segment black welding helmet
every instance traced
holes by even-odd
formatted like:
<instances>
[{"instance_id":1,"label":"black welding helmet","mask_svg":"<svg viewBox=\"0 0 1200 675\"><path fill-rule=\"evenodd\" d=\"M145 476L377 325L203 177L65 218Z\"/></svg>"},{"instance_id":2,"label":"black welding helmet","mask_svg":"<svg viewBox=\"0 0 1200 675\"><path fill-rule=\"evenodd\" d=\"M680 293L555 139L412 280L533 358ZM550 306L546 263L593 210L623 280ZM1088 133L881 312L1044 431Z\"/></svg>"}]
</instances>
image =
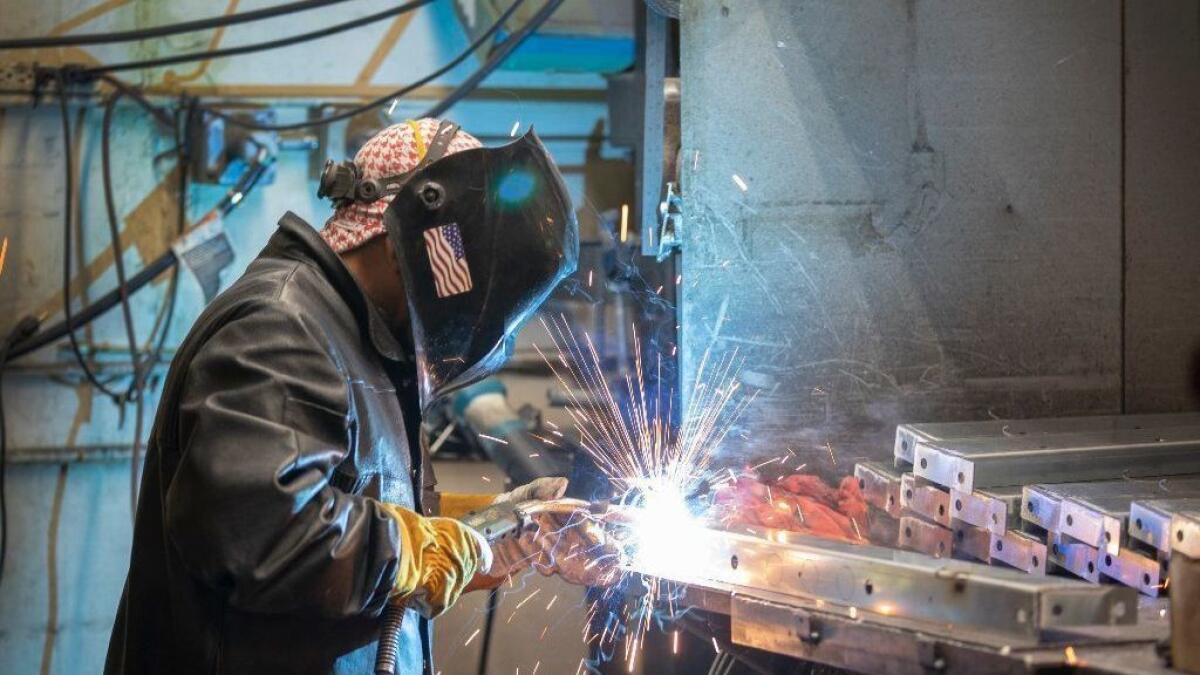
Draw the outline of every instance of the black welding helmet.
<instances>
[{"instance_id":1,"label":"black welding helmet","mask_svg":"<svg viewBox=\"0 0 1200 675\"><path fill-rule=\"evenodd\" d=\"M504 146L474 148L451 154L421 167L408 178L385 212L384 222L404 278L416 351L422 408L454 391L495 373L510 357L516 334L560 281L575 271L578 257L578 226L562 176L532 129L522 137Z\"/></svg>"}]
</instances>

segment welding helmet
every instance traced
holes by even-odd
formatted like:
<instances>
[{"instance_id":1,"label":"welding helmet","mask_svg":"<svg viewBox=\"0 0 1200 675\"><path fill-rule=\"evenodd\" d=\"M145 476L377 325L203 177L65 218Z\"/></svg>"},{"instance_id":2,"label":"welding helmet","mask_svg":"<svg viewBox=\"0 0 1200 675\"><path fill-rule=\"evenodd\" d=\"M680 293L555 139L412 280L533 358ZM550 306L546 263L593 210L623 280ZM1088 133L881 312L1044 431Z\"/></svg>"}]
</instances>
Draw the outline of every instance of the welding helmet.
<instances>
[{"instance_id":1,"label":"welding helmet","mask_svg":"<svg viewBox=\"0 0 1200 675\"><path fill-rule=\"evenodd\" d=\"M495 373L510 358L516 335L560 281L575 271L578 257L578 226L562 176L532 129L522 137L504 146L475 148L448 155L419 168L408 178L384 213L384 223L404 279L416 351L422 408L450 393Z\"/></svg>"}]
</instances>

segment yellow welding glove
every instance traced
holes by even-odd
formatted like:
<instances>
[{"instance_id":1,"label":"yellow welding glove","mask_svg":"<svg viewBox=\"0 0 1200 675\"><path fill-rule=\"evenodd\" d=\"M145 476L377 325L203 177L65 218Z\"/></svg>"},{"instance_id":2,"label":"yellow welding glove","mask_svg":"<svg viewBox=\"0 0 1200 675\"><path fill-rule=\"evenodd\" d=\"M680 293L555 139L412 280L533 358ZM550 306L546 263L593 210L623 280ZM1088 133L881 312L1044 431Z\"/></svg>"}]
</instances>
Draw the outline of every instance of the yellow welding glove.
<instances>
[{"instance_id":1,"label":"yellow welding glove","mask_svg":"<svg viewBox=\"0 0 1200 675\"><path fill-rule=\"evenodd\" d=\"M428 617L436 617L453 605L477 572L485 572L490 569L492 561L491 549L487 542L478 532L456 520L449 518L423 516L409 509L392 504L380 503L381 509L396 521L401 536L399 562L392 601L404 603Z\"/></svg>"},{"instance_id":2,"label":"yellow welding glove","mask_svg":"<svg viewBox=\"0 0 1200 675\"><path fill-rule=\"evenodd\" d=\"M440 515L445 517L459 519L473 512L478 511L492 504L496 494L475 494L439 492Z\"/></svg>"},{"instance_id":3,"label":"yellow welding glove","mask_svg":"<svg viewBox=\"0 0 1200 675\"><path fill-rule=\"evenodd\" d=\"M498 494L472 494L443 492L439 494L441 516L460 519L469 514L496 503L505 502L517 503L529 500L554 500L562 497L568 486L568 479L564 477L541 477L520 486L510 491Z\"/></svg>"}]
</instances>

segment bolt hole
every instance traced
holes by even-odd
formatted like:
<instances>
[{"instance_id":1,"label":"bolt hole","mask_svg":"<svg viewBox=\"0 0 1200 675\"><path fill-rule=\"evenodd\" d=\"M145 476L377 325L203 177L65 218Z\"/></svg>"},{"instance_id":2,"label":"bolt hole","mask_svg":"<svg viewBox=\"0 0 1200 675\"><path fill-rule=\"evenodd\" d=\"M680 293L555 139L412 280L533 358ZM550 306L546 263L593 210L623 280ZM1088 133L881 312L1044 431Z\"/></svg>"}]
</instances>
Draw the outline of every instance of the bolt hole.
<instances>
[{"instance_id":1,"label":"bolt hole","mask_svg":"<svg viewBox=\"0 0 1200 675\"><path fill-rule=\"evenodd\" d=\"M1176 534L1177 541L1182 542L1184 539L1184 533L1183 529L1179 529Z\"/></svg>"},{"instance_id":2,"label":"bolt hole","mask_svg":"<svg viewBox=\"0 0 1200 675\"><path fill-rule=\"evenodd\" d=\"M1105 564L1107 567L1111 567L1113 563L1112 564L1112 560L1111 555L1107 554L1105 556Z\"/></svg>"},{"instance_id":3,"label":"bolt hole","mask_svg":"<svg viewBox=\"0 0 1200 675\"><path fill-rule=\"evenodd\" d=\"M921 458L919 463L921 468L923 469L927 468L928 464L926 458Z\"/></svg>"},{"instance_id":4,"label":"bolt hole","mask_svg":"<svg viewBox=\"0 0 1200 675\"><path fill-rule=\"evenodd\" d=\"M999 551L1003 551L1003 541L998 539L995 544L996 550Z\"/></svg>"},{"instance_id":5,"label":"bolt hole","mask_svg":"<svg viewBox=\"0 0 1200 675\"><path fill-rule=\"evenodd\" d=\"M1095 568L1094 563L1089 561L1087 564L1087 570L1089 574L1093 574L1095 570Z\"/></svg>"},{"instance_id":6,"label":"bolt hole","mask_svg":"<svg viewBox=\"0 0 1200 675\"><path fill-rule=\"evenodd\" d=\"M1143 584L1147 586L1151 585L1151 578L1149 574L1150 573L1144 573L1142 578L1143 580Z\"/></svg>"},{"instance_id":7,"label":"bolt hole","mask_svg":"<svg viewBox=\"0 0 1200 675\"><path fill-rule=\"evenodd\" d=\"M1144 530L1143 521L1139 518L1135 520L1135 526L1137 530L1142 531Z\"/></svg>"},{"instance_id":8,"label":"bolt hole","mask_svg":"<svg viewBox=\"0 0 1200 675\"><path fill-rule=\"evenodd\" d=\"M913 497L913 492L910 488L905 491L905 498L911 500Z\"/></svg>"},{"instance_id":9,"label":"bolt hole","mask_svg":"<svg viewBox=\"0 0 1200 675\"><path fill-rule=\"evenodd\" d=\"M991 516L991 520L994 524L998 524L999 522L999 518L998 514L992 512Z\"/></svg>"},{"instance_id":10,"label":"bolt hole","mask_svg":"<svg viewBox=\"0 0 1200 675\"><path fill-rule=\"evenodd\" d=\"M904 534L906 538L911 538L912 536L912 532L911 527L905 527L904 530Z\"/></svg>"},{"instance_id":11,"label":"bolt hole","mask_svg":"<svg viewBox=\"0 0 1200 675\"><path fill-rule=\"evenodd\" d=\"M963 530L957 530L955 533L956 539L960 542L964 540L964 538L965 534Z\"/></svg>"},{"instance_id":12,"label":"bolt hole","mask_svg":"<svg viewBox=\"0 0 1200 675\"><path fill-rule=\"evenodd\" d=\"M957 475L957 480L959 484L961 484L965 482L965 476L963 472L959 472Z\"/></svg>"},{"instance_id":13,"label":"bolt hole","mask_svg":"<svg viewBox=\"0 0 1200 675\"><path fill-rule=\"evenodd\" d=\"M894 505L894 497L893 495L889 495L887 501L888 505L890 506Z\"/></svg>"},{"instance_id":14,"label":"bolt hole","mask_svg":"<svg viewBox=\"0 0 1200 675\"><path fill-rule=\"evenodd\" d=\"M722 6L720 12L721 10L721 15L724 17L728 17L730 13L729 7L725 6Z\"/></svg>"},{"instance_id":15,"label":"bolt hole","mask_svg":"<svg viewBox=\"0 0 1200 675\"><path fill-rule=\"evenodd\" d=\"M1052 605L1052 614L1056 616L1062 615L1063 611L1063 607L1058 604Z\"/></svg>"},{"instance_id":16,"label":"bolt hole","mask_svg":"<svg viewBox=\"0 0 1200 675\"><path fill-rule=\"evenodd\" d=\"M963 507L962 508L962 503L960 499L955 500L955 507L956 511L961 511Z\"/></svg>"},{"instance_id":17,"label":"bolt hole","mask_svg":"<svg viewBox=\"0 0 1200 675\"><path fill-rule=\"evenodd\" d=\"M902 450L907 451L909 447L909 444L907 440L903 440L901 444Z\"/></svg>"},{"instance_id":18,"label":"bolt hole","mask_svg":"<svg viewBox=\"0 0 1200 675\"><path fill-rule=\"evenodd\" d=\"M873 583L868 579L865 583L864 588L866 594L871 595L873 592Z\"/></svg>"},{"instance_id":19,"label":"bolt hole","mask_svg":"<svg viewBox=\"0 0 1200 675\"><path fill-rule=\"evenodd\" d=\"M1073 526L1073 516L1069 514L1066 517L1066 524L1069 526Z\"/></svg>"},{"instance_id":20,"label":"bolt hole","mask_svg":"<svg viewBox=\"0 0 1200 675\"><path fill-rule=\"evenodd\" d=\"M945 548L945 542L939 541L938 544L938 548L939 554L944 552Z\"/></svg>"},{"instance_id":21,"label":"bolt hole","mask_svg":"<svg viewBox=\"0 0 1200 675\"><path fill-rule=\"evenodd\" d=\"M1027 502L1027 510L1031 513L1036 513L1037 509L1034 501L1031 500Z\"/></svg>"},{"instance_id":22,"label":"bolt hole","mask_svg":"<svg viewBox=\"0 0 1200 675\"><path fill-rule=\"evenodd\" d=\"M1052 546L1052 550L1053 554L1058 555L1059 555L1060 551L1059 546L1057 543L1053 543Z\"/></svg>"},{"instance_id":23,"label":"bolt hole","mask_svg":"<svg viewBox=\"0 0 1200 675\"><path fill-rule=\"evenodd\" d=\"M865 480L860 478L858 481L858 485L860 490L865 490Z\"/></svg>"},{"instance_id":24,"label":"bolt hole","mask_svg":"<svg viewBox=\"0 0 1200 675\"><path fill-rule=\"evenodd\" d=\"M938 515L940 516L944 516L945 512L945 506L943 505L939 505L938 508Z\"/></svg>"},{"instance_id":25,"label":"bolt hole","mask_svg":"<svg viewBox=\"0 0 1200 675\"><path fill-rule=\"evenodd\" d=\"M1032 557L1032 564L1035 568L1040 566L1039 557L1035 555L1033 556Z\"/></svg>"},{"instance_id":26,"label":"bolt hole","mask_svg":"<svg viewBox=\"0 0 1200 675\"><path fill-rule=\"evenodd\" d=\"M739 559L735 554L730 560L731 568L736 570L739 565Z\"/></svg>"}]
</instances>

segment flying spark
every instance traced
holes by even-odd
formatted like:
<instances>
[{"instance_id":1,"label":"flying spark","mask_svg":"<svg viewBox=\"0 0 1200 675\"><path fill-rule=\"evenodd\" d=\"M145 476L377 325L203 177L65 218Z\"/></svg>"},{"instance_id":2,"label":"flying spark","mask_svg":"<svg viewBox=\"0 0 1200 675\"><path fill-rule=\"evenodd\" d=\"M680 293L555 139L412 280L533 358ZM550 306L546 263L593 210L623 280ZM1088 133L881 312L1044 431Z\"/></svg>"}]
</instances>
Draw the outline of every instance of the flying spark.
<instances>
[{"instance_id":1,"label":"flying spark","mask_svg":"<svg viewBox=\"0 0 1200 675\"><path fill-rule=\"evenodd\" d=\"M520 129L520 120L515 121L510 131L510 137L515 137Z\"/></svg>"},{"instance_id":2,"label":"flying spark","mask_svg":"<svg viewBox=\"0 0 1200 675\"><path fill-rule=\"evenodd\" d=\"M620 211L620 241L623 243L627 241L628 235L629 211L629 204L622 204Z\"/></svg>"},{"instance_id":3,"label":"flying spark","mask_svg":"<svg viewBox=\"0 0 1200 675\"><path fill-rule=\"evenodd\" d=\"M732 179L736 186L743 192L748 192L748 184L736 173L732 175Z\"/></svg>"},{"instance_id":4,"label":"flying spark","mask_svg":"<svg viewBox=\"0 0 1200 675\"><path fill-rule=\"evenodd\" d=\"M387 114L389 117L393 115L394 111L397 106L399 100L398 98L394 98L391 103L388 109Z\"/></svg>"},{"instance_id":5,"label":"flying spark","mask_svg":"<svg viewBox=\"0 0 1200 675\"><path fill-rule=\"evenodd\" d=\"M471 635L464 643L464 647L468 646L479 634L481 631L481 629L476 629Z\"/></svg>"}]
</instances>

